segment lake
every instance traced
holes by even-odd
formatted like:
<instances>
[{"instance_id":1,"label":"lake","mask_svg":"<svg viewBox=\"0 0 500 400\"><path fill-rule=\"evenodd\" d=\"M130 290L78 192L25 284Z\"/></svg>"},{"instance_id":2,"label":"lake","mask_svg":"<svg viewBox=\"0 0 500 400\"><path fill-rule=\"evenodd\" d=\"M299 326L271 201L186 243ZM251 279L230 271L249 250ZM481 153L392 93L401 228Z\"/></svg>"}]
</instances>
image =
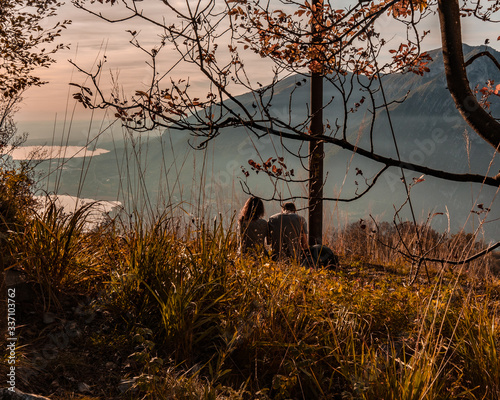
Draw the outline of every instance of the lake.
<instances>
[{"instance_id":1,"label":"lake","mask_svg":"<svg viewBox=\"0 0 500 400\"><path fill-rule=\"evenodd\" d=\"M90 149L86 147L76 146L21 146L14 149L9 153L13 160L38 160L61 159L91 157L100 155L110 152L107 150L98 148L94 149Z\"/></svg>"}]
</instances>

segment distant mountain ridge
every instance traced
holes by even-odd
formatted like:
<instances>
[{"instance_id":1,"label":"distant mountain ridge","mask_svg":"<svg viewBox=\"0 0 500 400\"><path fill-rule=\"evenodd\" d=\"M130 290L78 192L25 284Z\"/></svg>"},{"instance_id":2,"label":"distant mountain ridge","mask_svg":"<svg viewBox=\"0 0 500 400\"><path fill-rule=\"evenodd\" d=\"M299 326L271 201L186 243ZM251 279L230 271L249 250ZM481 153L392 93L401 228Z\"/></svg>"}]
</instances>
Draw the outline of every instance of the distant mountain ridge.
<instances>
[{"instance_id":1,"label":"distant mountain ridge","mask_svg":"<svg viewBox=\"0 0 500 400\"><path fill-rule=\"evenodd\" d=\"M441 49L436 49L428 52L432 59L428 66L431 71L421 76L404 74L406 75L396 74L388 76L385 82L385 88L391 97L403 96L406 90L411 90L407 101L400 105L403 110L415 107L413 110L422 113L439 114L446 110L450 106L454 107L453 101L447 89L447 85L444 70L443 58ZM483 57L476 60L466 68L471 88L474 89L477 85L484 86L488 79L492 79L499 83L500 77L500 72L491 60L486 57ZM500 60L500 53L491 47L481 46L476 47L463 45L464 59L468 60L480 52L487 50L498 60ZM444 101L441 104L436 102L436 92L442 93ZM495 101L493 111L500 111L500 104Z\"/></svg>"},{"instance_id":2,"label":"distant mountain ridge","mask_svg":"<svg viewBox=\"0 0 500 400\"><path fill-rule=\"evenodd\" d=\"M290 156L282 147L279 138L266 138L259 140L243 128L226 128L220 136L209 144L205 159L203 153L189 148L187 142L189 134L171 131L140 145L133 146L127 140L117 144L111 152L92 158L90 165L83 165L81 160L70 160L62 174L60 193L112 200L126 197L125 205L148 202L154 206L169 201L194 203L194 199L203 198L211 212L233 213L246 198L238 182L245 179L241 171L242 166L249 170L248 159L265 160L269 157L284 156L289 169L295 169L297 178L305 178L305 173L299 161ZM386 94L391 100L400 100L409 92L404 102L391 104L389 110L396 141L403 160L455 172L471 172L494 175L500 170L500 161L494 156L494 149L473 133L460 116L446 87L441 49L428 51L433 60L429 64L430 72L421 76L414 74L392 74L384 76L382 80ZM453 183L426 176L412 191L412 198L420 220L425 220L429 212L449 212L455 230L471 219L477 219L477 215L469 212L480 202L493 208L489 219L500 218L498 202L492 204L496 190L475 185ZM391 167L367 196L353 203L327 203L325 219L336 218L334 224L366 217L371 213L381 219L392 219L396 208L405 201L406 193L400 181L401 171ZM325 148L325 171L328 175L324 196L348 198L364 188L363 178L357 175L357 168L362 171L365 178L371 178L382 166L378 164L328 144ZM292 110L292 122L304 119L308 108L309 84L300 76L291 76L279 82L275 88L270 113L275 116L287 118L290 105ZM369 105L366 101L355 113L349 114L347 132L349 140L369 149ZM374 127L374 141L375 151L390 157L396 157L395 145L386 112L381 109ZM500 73L489 59L481 57L467 68L472 87L485 84L486 78L500 82ZM324 110L325 119L333 126L343 114L342 99L330 86L325 85L324 102L331 102ZM252 192L265 198L272 194L273 186L265 176L252 173L246 182ZM279 184L284 196L306 196L305 184L287 185ZM485 224L487 238L500 237L499 222ZM238 100L251 109L255 98L249 93L238 96ZM486 48L464 45L466 59ZM351 102L358 101L362 94L354 80ZM78 178L83 167L88 168L85 184L79 189ZM500 116L500 99L493 99L491 112ZM288 148L299 150L299 144L284 141ZM277 203L268 203L268 210L277 210ZM487 48L499 61L500 52ZM438 222L439 229L447 227L448 221ZM417 174L405 171L408 181ZM142 195L133 192L139 190L145 191ZM306 155L305 145L300 154Z\"/></svg>"}]
</instances>

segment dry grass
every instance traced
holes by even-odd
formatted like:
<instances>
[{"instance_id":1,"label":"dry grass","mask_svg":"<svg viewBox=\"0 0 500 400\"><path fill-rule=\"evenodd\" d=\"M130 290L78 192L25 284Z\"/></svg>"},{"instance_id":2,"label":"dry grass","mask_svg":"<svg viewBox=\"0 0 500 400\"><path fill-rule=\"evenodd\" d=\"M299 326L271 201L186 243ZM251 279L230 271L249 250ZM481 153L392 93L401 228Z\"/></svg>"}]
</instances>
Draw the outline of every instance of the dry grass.
<instances>
[{"instance_id":1,"label":"dry grass","mask_svg":"<svg viewBox=\"0 0 500 400\"><path fill-rule=\"evenodd\" d=\"M497 306L500 293L498 282L491 274L487 280L477 275L433 266L429 283L425 275L412 286L405 286L410 266L400 255L378 245L372 234L351 228L339 234L340 242L365 251L357 254L341 248L342 266L334 271L305 269L299 266L237 258L235 236L232 229L224 229L222 221L181 228L171 215L162 215L147 222L134 218L135 223L115 221L91 232L80 229L86 218L85 208L70 216L49 209L46 214L35 216L25 228L26 240L13 235L10 250L30 279L41 285L42 292L32 305L33 310L54 310L54 321L47 324L39 314L22 314L33 326L21 328L23 366L37 372L26 388L59 398L76 398L80 381L90 386L89 398L144 399L449 399L495 399L500 397L500 378L498 352ZM35 356L70 321L75 322L77 335L67 335L51 361L35 365ZM424 245L434 246L436 240L462 254L470 243L460 237L440 238L427 231ZM48 263L33 257L34 251L52 261ZM117 388L126 380L132 383L122 392ZM398 241L386 232L384 240Z\"/></svg>"}]
</instances>

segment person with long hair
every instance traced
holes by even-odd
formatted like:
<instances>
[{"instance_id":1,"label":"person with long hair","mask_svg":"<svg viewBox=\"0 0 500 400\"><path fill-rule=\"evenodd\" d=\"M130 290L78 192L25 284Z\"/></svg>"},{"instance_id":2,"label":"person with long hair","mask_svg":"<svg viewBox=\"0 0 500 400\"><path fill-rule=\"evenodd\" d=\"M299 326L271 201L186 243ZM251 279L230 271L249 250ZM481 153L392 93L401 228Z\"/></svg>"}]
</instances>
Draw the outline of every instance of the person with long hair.
<instances>
[{"instance_id":1,"label":"person with long hair","mask_svg":"<svg viewBox=\"0 0 500 400\"><path fill-rule=\"evenodd\" d=\"M265 242L269 232L267 220L263 219L264 213L264 204L260 198L253 196L246 201L239 215L238 221L239 255L248 254L259 255L266 254Z\"/></svg>"}]
</instances>

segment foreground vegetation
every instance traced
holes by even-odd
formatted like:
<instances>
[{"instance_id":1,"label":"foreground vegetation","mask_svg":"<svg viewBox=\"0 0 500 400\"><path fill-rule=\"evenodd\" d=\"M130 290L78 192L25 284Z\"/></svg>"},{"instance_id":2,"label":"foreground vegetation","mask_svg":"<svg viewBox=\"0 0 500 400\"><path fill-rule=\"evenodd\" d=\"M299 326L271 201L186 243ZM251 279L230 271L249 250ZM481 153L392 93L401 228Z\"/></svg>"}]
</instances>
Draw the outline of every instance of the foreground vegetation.
<instances>
[{"instance_id":1,"label":"foreground vegetation","mask_svg":"<svg viewBox=\"0 0 500 400\"><path fill-rule=\"evenodd\" d=\"M91 206L87 206L68 216L52 204L44 211L24 219L5 239L5 265L21 274L17 287L18 311L17 388L58 399L479 399L500 399L499 330L497 326L500 281L490 272L494 264L493 254L466 266L428 265L411 286L407 284L411 268L397 253L381 246L365 226L352 225L335 236L335 246L341 257L341 266L334 270L316 270L265 260L237 259L234 230L222 221L181 223L173 210L148 222L136 215L119 217L89 231L85 222ZM481 246L460 235L446 240L427 229L426 241L442 241L444 248L459 255ZM3 362L0 371L5 377L8 364ZM388 229L384 230L385 239L393 238Z\"/></svg>"}]
</instances>

